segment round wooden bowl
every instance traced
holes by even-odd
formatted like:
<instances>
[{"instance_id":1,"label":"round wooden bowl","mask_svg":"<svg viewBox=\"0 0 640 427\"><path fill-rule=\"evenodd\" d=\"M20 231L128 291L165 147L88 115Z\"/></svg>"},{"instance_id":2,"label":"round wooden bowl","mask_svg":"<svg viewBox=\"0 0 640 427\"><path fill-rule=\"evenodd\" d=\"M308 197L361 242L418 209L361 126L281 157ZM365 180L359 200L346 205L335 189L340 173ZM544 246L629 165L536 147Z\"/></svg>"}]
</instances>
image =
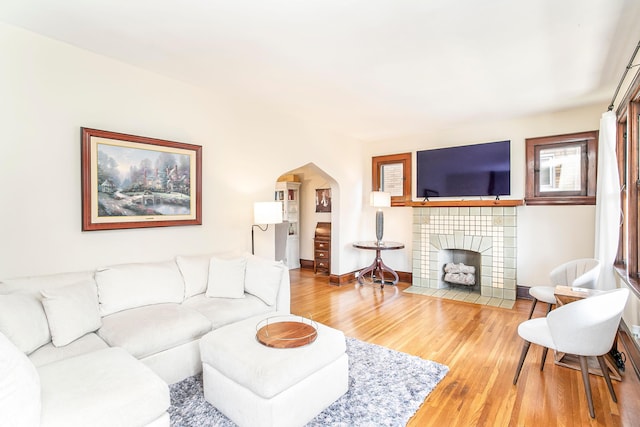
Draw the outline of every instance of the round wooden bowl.
<instances>
[{"instance_id":1,"label":"round wooden bowl","mask_svg":"<svg viewBox=\"0 0 640 427\"><path fill-rule=\"evenodd\" d=\"M311 344L317 338L317 325L314 321L307 319L301 317L297 318L289 316L276 316L266 319L260 322L257 327L256 339L262 344L269 347L278 348L293 348Z\"/></svg>"}]
</instances>

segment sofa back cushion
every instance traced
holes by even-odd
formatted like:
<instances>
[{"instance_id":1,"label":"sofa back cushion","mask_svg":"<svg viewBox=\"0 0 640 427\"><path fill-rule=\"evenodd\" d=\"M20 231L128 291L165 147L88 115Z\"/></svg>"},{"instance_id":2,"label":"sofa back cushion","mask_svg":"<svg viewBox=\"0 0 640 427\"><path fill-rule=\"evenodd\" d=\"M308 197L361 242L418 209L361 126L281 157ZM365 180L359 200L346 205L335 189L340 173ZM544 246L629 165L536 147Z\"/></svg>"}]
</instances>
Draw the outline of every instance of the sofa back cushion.
<instances>
[{"instance_id":1,"label":"sofa back cushion","mask_svg":"<svg viewBox=\"0 0 640 427\"><path fill-rule=\"evenodd\" d=\"M51 338L46 316L40 299L35 295L27 293L28 294L13 293L15 294L0 295L0 332L4 334L11 342L25 354L29 354L38 348L50 342Z\"/></svg>"},{"instance_id":2,"label":"sofa back cushion","mask_svg":"<svg viewBox=\"0 0 640 427\"><path fill-rule=\"evenodd\" d=\"M41 411L41 396L40 379L36 369L24 353L0 332L0 426L32 426L36 427L40 425Z\"/></svg>"},{"instance_id":3,"label":"sofa back cushion","mask_svg":"<svg viewBox=\"0 0 640 427\"><path fill-rule=\"evenodd\" d=\"M27 293L35 295L39 298L42 290L53 289L62 287L82 281L94 281L94 271L83 271L81 272L76 272L62 273L47 275L21 277L17 278L3 279L0 283L0 294L17 293Z\"/></svg>"},{"instance_id":4,"label":"sofa back cushion","mask_svg":"<svg viewBox=\"0 0 640 427\"><path fill-rule=\"evenodd\" d=\"M95 276L98 289L100 312L102 316L128 309L147 305L163 303L181 303L184 298L184 283L182 277L175 261L171 260L166 262L151 263L123 264L99 268L96 272Z\"/></svg>"},{"instance_id":5,"label":"sofa back cushion","mask_svg":"<svg viewBox=\"0 0 640 427\"><path fill-rule=\"evenodd\" d=\"M0 329L19 349L28 354L51 341L49 326L41 300L43 291L59 289L74 283L84 282L95 290L94 271L75 272L4 279L0 283Z\"/></svg>"},{"instance_id":6,"label":"sofa back cushion","mask_svg":"<svg viewBox=\"0 0 640 427\"><path fill-rule=\"evenodd\" d=\"M207 287L211 255L196 255L194 256L176 256L176 262L182 275L185 285L185 299L205 292Z\"/></svg>"},{"instance_id":7,"label":"sofa back cushion","mask_svg":"<svg viewBox=\"0 0 640 427\"><path fill-rule=\"evenodd\" d=\"M254 256L248 256L244 286L246 292L251 294L261 299L267 305L272 306L276 305L278 293L281 285L283 275L288 273L287 269L282 262L277 262L264 259Z\"/></svg>"},{"instance_id":8,"label":"sofa back cushion","mask_svg":"<svg viewBox=\"0 0 640 427\"><path fill-rule=\"evenodd\" d=\"M90 332L96 331L101 325L101 319L98 304L97 290L93 282L83 281L60 288L41 291L42 297L42 304L47 317L53 345L57 347L64 346Z\"/></svg>"},{"instance_id":9,"label":"sofa back cushion","mask_svg":"<svg viewBox=\"0 0 640 427\"><path fill-rule=\"evenodd\" d=\"M210 274L209 272L211 259L214 258L225 260L230 260L243 257L243 253L236 251L226 251L218 253L194 255L180 255L176 257L176 261L183 278L185 286L185 299L207 292Z\"/></svg>"},{"instance_id":10,"label":"sofa back cushion","mask_svg":"<svg viewBox=\"0 0 640 427\"><path fill-rule=\"evenodd\" d=\"M246 263L246 259L242 257L231 259L225 259L216 257L212 257L210 261L208 285L206 293L206 296L212 298L244 298L244 286Z\"/></svg>"}]
</instances>

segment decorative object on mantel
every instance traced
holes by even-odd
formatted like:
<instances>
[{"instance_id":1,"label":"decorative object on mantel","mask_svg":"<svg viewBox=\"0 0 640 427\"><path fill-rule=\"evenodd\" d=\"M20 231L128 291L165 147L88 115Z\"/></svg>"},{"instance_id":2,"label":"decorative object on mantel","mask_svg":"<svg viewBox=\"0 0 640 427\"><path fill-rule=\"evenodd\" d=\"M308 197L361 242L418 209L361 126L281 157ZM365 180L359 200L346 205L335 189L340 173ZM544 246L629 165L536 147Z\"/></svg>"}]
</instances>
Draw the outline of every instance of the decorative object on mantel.
<instances>
[{"instance_id":1,"label":"decorative object on mantel","mask_svg":"<svg viewBox=\"0 0 640 427\"><path fill-rule=\"evenodd\" d=\"M316 207L316 213L322 213L331 212L331 188L322 188L320 189L316 189L315 203Z\"/></svg>"},{"instance_id":2,"label":"decorative object on mantel","mask_svg":"<svg viewBox=\"0 0 640 427\"><path fill-rule=\"evenodd\" d=\"M81 127L82 230L87 231L202 224L201 199L201 181L202 147L195 145Z\"/></svg>"},{"instance_id":3,"label":"decorative object on mantel","mask_svg":"<svg viewBox=\"0 0 640 427\"><path fill-rule=\"evenodd\" d=\"M377 208L376 215L376 237L378 245L382 244L383 230L384 221L382 208L391 206L391 197L390 193L386 192L378 191L372 191L370 197L370 205Z\"/></svg>"},{"instance_id":4,"label":"decorative object on mantel","mask_svg":"<svg viewBox=\"0 0 640 427\"><path fill-rule=\"evenodd\" d=\"M521 206L525 205L524 199L501 199L497 200L493 199L490 200L470 199L468 200L450 200L428 201L415 201L407 203L407 206L416 207L501 207Z\"/></svg>"},{"instance_id":5,"label":"decorative object on mantel","mask_svg":"<svg viewBox=\"0 0 640 427\"><path fill-rule=\"evenodd\" d=\"M269 224L279 224L283 222L282 206L282 202L277 201L273 202L258 202L254 203L254 223L251 230L252 250L252 254L255 254L254 243L254 228L256 227L263 231L267 230ZM265 225L265 228L262 228L261 225Z\"/></svg>"},{"instance_id":6,"label":"decorative object on mantel","mask_svg":"<svg viewBox=\"0 0 640 427\"><path fill-rule=\"evenodd\" d=\"M446 366L429 360L358 340L354 338L346 337L347 353L349 357L349 391L313 419L307 427L323 427L329 425L361 426L370 425L404 426L416 412L429 394L447 374L450 369ZM171 404L168 410L172 425L207 427L235 427L231 421L205 400L203 393L201 373L170 386Z\"/></svg>"}]
</instances>

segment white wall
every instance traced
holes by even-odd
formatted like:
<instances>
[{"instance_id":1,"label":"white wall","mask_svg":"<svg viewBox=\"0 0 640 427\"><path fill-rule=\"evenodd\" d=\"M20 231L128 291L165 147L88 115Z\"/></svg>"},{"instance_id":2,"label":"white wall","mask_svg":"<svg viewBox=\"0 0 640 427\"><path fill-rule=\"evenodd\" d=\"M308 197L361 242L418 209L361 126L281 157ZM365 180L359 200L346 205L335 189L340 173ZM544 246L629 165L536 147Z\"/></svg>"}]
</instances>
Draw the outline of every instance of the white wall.
<instances>
[{"instance_id":1,"label":"white wall","mask_svg":"<svg viewBox=\"0 0 640 427\"><path fill-rule=\"evenodd\" d=\"M252 203L273 198L273 185L280 174L312 163L336 181L340 191L333 193L333 240L332 274L345 274L370 264L373 253L353 249L352 242L374 238L374 210L368 206L372 156L438 147L508 139L512 140L513 197L524 197L524 138L596 129L605 105L523 119L463 126L438 133L363 144L309 123L279 113L253 99L204 92L200 89L0 23L0 126L2 130L0 166L0 277L87 269L110 263L164 259L180 254L249 249ZM203 145L203 226L197 226L90 232L81 232L80 130L82 126ZM518 276L520 283L542 283L551 267L567 259L593 255L594 207L520 207L518 234ZM385 239L405 242L407 249L385 253L385 262L400 271L411 271L411 208L392 208L385 210ZM273 249L273 234L257 233L257 254L271 256Z\"/></svg>"},{"instance_id":2,"label":"white wall","mask_svg":"<svg viewBox=\"0 0 640 427\"><path fill-rule=\"evenodd\" d=\"M0 164L0 278L86 269L113 263L168 259L176 255L231 250L249 250L253 201L272 199L274 183L281 172L312 161L360 195L363 171L348 160L362 157L360 143L275 112L255 100L243 100L241 94L223 97L14 27L0 23L0 126L2 130ZM81 232L80 130L82 126L189 143L203 146L203 226ZM341 222L346 229L341 233L346 242L353 240L352 229L360 210L359 199L348 195L336 202L349 212ZM272 256L273 245L258 243L272 252L259 255ZM346 261L344 269L355 269L355 263ZM268 234L259 233L257 238L268 239Z\"/></svg>"},{"instance_id":3,"label":"white wall","mask_svg":"<svg viewBox=\"0 0 640 427\"><path fill-rule=\"evenodd\" d=\"M550 113L528 118L459 126L437 134L421 135L404 138L392 139L367 146L363 158L368 174L365 179L367 192L371 190L371 180L370 165L372 156L408 152L414 152L413 185L415 189L415 151L434 148L511 139L511 156L512 170L511 185L512 199L523 199L525 190L525 138L562 134L599 129L600 115L606 111L606 105L597 104L586 108ZM592 257L594 252L595 206L522 206L517 208L518 216L517 278L519 284L525 285L547 283L548 272L558 264L573 258ZM411 271L411 222L412 208L400 208L385 209L385 240L405 242L406 250L384 253L385 262L393 268L402 271ZM373 208L365 207L361 235L370 235L375 226Z\"/></svg>"}]
</instances>

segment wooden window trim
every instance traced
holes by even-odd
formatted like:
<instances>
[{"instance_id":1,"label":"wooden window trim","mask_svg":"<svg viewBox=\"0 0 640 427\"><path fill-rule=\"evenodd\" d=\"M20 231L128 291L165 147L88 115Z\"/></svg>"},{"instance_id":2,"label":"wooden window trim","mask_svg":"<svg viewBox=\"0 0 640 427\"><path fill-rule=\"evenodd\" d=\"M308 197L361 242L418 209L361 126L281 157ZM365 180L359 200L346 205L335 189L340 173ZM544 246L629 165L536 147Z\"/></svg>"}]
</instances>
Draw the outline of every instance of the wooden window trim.
<instances>
[{"instance_id":1,"label":"wooden window trim","mask_svg":"<svg viewBox=\"0 0 640 427\"><path fill-rule=\"evenodd\" d=\"M525 204L530 205L594 205L596 196L596 179L598 131L589 131L576 133L526 139L526 185ZM565 192L543 193L538 190L539 182L538 176L539 170L539 158L538 154L540 149L551 145L564 146L581 145L586 148L586 156L584 163L581 190L577 192Z\"/></svg>"},{"instance_id":2,"label":"wooden window trim","mask_svg":"<svg viewBox=\"0 0 640 427\"><path fill-rule=\"evenodd\" d=\"M623 219L627 217L628 187L627 171L628 151L628 147L626 135L627 127L627 119L626 112L624 116L617 124L617 131L616 152L620 186L621 190L621 211L622 219L619 234L619 240L618 249L615 262L616 266L626 266L628 255L628 249L625 243L628 232L627 222Z\"/></svg>"},{"instance_id":3,"label":"wooden window trim","mask_svg":"<svg viewBox=\"0 0 640 427\"><path fill-rule=\"evenodd\" d=\"M381 167L387 164L394 164L401 163L403 166L403 196L391 196L391 206L405 206L411 202L411 165L412 153L402 153L397 154L372 157L372 191L378 191L381 187L380 178L381 180Z\"/></svg>"},{"instance_id":4,"label":"wooden window trim","mask_svg":"<svg viewBox=\"0 0 640 427\"><path fill-rule=\"evenodd\" d=\"M621 228L618 255L616 261L616 267L621 277L636 293L640 295L640 208L638 204L640 199L640 76L639 72L633 80L628 89L616 112L618 122L617 143L617 154L622 186L621 199L621 209L623 217L623 224Z\"/></svg>"},{"instance_id":5,"label":"wooden window trim","mask_svg":"<svg viewBox=\"0 0 640 427\"><path fill-rule=\"evenodd\" d=\"M640 116L640 101L630 102L629 108L627 141L628 155L627 153L628 189L628 202L626 210L628 218L627 220L628 224L627 239L629 256L627 268L629 276L635 279L640 279L640 255L639 250L640 244L639 225L640 215L638 203L639 197L640 172L639 153L640 148L639 143L639 138L638 119Z\"/></svg>"}]
</instances>

